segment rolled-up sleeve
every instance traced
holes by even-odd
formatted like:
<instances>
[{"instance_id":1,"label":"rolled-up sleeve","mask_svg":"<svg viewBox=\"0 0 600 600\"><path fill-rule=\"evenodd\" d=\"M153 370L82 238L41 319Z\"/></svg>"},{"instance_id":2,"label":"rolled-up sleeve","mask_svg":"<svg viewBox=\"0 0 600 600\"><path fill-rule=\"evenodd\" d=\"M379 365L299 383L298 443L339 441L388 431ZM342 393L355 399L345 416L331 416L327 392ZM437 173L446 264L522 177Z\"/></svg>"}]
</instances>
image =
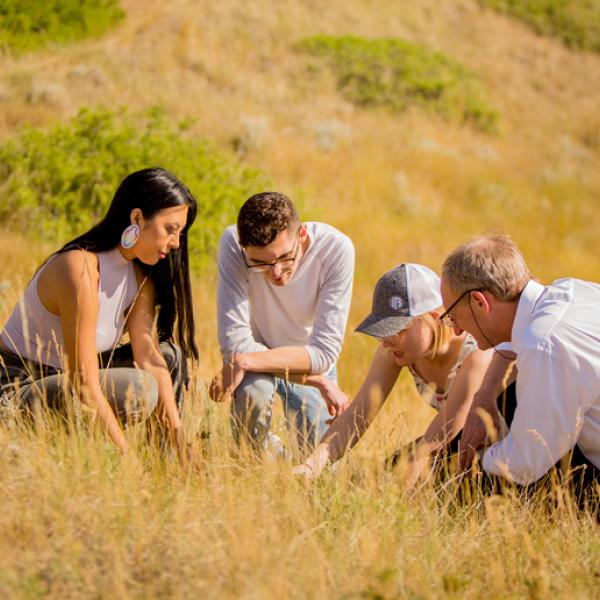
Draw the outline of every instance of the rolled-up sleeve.
<instances>
[{"instance_id":1,"label":"rolled-up sleeve","mask_svg":"<svg viewBox=\"0 0 600 600\"><path fill-rule=\"evenodd\" d=\"M309 354L311 363L311 372L316 373L326 372L337 362L342 347L351 301L353 283L355 255L353 244L347 236L340 236L335 247L330 251L325 262L322 279L322 286L320 290L315 311L315 319L312 333L305 348Z\"/></svg>"},{"instance_id":2,"label":"rolled-up sleeve","mask_svg":"<svg viewBox=\"0 0 600 600\"><path fill-rule=\"evenodd\" d=\"M218 262L217 307L218 321L218 337L223 360L230 360L231 356L238 353L263 351L268 349L265 345L257 342L254 338L250 324L250 308L248 294L248 271L243 261L233 228L227 228L219 241Z\"/></svg>"},{"instance_id":3,"label":"rolled-up sleeve","mask_svg":"<svg viewBox=\"0 0 600 600\"><path fill-rule=\"evenodd\" d=\"M584 415L594 401L594 397L589 387L581 384L577 377L578 368L576 362L565 349L550 344L540 349L529 349L520 351L518 356L517 407L509 433L503 441L490 447L483 456L483 467L486 472L506 477L524 485L532 483L539 479L577 443Z\"/></svg>"}]
</instances>

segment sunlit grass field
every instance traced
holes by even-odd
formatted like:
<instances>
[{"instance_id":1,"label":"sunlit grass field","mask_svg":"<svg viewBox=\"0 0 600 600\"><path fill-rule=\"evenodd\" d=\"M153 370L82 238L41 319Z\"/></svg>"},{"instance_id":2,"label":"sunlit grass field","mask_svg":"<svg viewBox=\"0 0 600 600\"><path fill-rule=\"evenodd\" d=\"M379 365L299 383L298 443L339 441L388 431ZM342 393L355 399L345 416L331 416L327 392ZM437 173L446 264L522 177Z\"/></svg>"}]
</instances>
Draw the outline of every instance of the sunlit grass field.
<instances>
[{"instance_id":1,"label":"sunlit grass field","mask_svg":"<svg viewBox=\"0 0 600 600\"><path fill-rule=\"evenodd\" d=\"M25 121L39 127L72 117L81 107L126 105L135 112L160 103L174 120L193 118L192 131L232 152L247 165L266 172L276 187L301 203L304 219L328 221L352 237L358 251L351 319L339 365L340 385L351 395L358 389L376 344L352 330L370 309L370 293L380 274L402 261L422 262L438 270L448 252L477 232L499 229L510 233L521 247L534 274L544 283L565 275L600 281L600 54L573 51L469 0L370 3L357 0L327 3L224 0L220 2L132 0L120 3L128 16L104 38L0 61L0 137L8 140ZM293 478L290 463L256 462L246 455L235 457L228 428L228 406L209 403L205 383L220 364L216 344L215 268L211 262L193 277L200 360L186 404L185 421L197 467L188 472L147 444L142 427L128 431L139 460L121 460L107 441L84 420L67 426L50 417L36 428L10 419L0 427L0 597L13 598L318 598L589 598L600 597L600 529L557 488L553 503L540 495L528 500L509 490L505 496L459 496L453 482L437 489L428 481L410 495L403 490L403 472L385 472L382 461L392 449L422 433L431 415L404 375L364 440L339 467L308 487ZM478 74L498 115L497 133L480 132L413 107L399 115L381 108L360 108L344 100L327 70L312 69L293 45L301 38L317 34L397 37L442 51ZM0 323L4 322L36 267L59 244L12 229L0 228ZM287 438L280 411L276 412L275 431ZM45 99L31 92L46 83Z\"/></svg>"}]
</instances>

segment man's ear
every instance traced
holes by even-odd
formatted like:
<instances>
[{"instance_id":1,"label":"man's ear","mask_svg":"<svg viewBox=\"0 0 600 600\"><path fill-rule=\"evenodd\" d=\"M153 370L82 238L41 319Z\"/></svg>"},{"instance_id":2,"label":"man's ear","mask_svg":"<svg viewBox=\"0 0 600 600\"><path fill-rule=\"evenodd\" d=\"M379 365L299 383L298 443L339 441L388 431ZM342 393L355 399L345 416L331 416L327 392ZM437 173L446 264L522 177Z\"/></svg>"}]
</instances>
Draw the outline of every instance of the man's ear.
<instances>
[{"instance_id":1,"label":"man's ear","mask_svg":"<svg viewBox=\"0 0 600 600\"><path fill-rule=\"evenodd\" d=\"M471 297L470 300L473 304L477 306L486 313L490 312L492 308L492 304L491 302L492 296L488 297L489 292L483 291L474 291L470 293Z\"/></svg>"},{"instance_id":2,"label":"man's ear","mask_svg":"<svg viewBox=\"0 0 600 600\"><path fill-rule=\"evenodd\" d=\"M308 233L307 228L305 224L301 224L299 231L299 237L300 243L303 243L307 238L308 237Z\"/></svg>"}]
</instances>

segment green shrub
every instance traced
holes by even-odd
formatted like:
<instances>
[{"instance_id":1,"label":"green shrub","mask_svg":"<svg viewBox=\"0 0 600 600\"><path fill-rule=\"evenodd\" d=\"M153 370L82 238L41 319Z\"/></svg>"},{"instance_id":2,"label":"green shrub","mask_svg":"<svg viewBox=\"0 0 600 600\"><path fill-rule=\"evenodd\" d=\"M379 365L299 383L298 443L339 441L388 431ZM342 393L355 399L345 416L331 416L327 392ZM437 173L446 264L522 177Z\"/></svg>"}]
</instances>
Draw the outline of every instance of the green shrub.
<instances>
[{"instance_id":1,"label":"green shrub","mask_svg":"<svg viewBox=\"0 0 600 600\"><path fill-rule=\"evenodd\" d=\"M99 35L113 26L124 17L124 12L120 9L118 0L0 0L0 53L9 51L18 52L34 50L51 42L60 43L68 43L93 35Z\"/></svg>"},{"instance_id":2,"label":"green shrub","mask_svg":"<svg viewBox=\"0 0 600 600\"><path fill-rule=\"evenodd\" d=\"M568 46L573 48L600 51L600 0L479 0L480 5L494 9L522 20L540 34L558 37Z\"/></svg>"},{"instance_id":3,"label":"green shrub","mask_svg":"<svg viewBox=\"0 0 600 600\"><path fill-rule=\"evenodd\" d=\"M186 123L172 125L162 110L154 109L142 119L134 119L122 108L120 112L83 110L68 123L56 125L49 130L25 129L16 137L0 146L0 223L62 242L87 229L103 216L121 180L130 172L150 166L161 166L173 172L189 187L198 202L198 217L190 233L190 244L195 264L202 265L215 248L220 234L225 226L235 221L238 208L248 196L265 188L268 182L264 175L239 164L234 158L217 151L206 141L185 137Z\"/></svg>"},{"instance_id":4,"label":"green shrub","mask_svg":"<svg viewBox=\"0 0 600 600\"><path fill-rule=\"evenodd\" d=\"M489 106L481 82L464 67L441 54L425 47L396 39L368 39L352 36L321 36L304 38L298 45L299 49L326 60L337 79L338 90L350 101L361 106L383 106L399 112L414 105L430 108L450 119L468 123L484 130L494 130L498 114Z\"/></svg>"}]
</instances>

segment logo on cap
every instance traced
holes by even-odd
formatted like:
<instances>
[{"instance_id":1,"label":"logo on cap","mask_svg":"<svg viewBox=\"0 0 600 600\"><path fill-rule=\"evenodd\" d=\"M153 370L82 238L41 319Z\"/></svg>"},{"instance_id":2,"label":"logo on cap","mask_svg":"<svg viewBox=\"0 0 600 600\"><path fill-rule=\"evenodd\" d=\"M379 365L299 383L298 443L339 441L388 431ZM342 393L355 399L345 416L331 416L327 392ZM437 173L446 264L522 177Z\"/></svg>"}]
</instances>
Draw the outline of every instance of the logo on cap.
<instances>
[{"instance_id":1,"label":"logo on cap","mask_svg":"<svg viewBox=\"0 0 600 600\"><path fill-rule=\"evenodd\" d=\"M402 308L403 304L403 299L399 296L392 296L389 301L389 304L392 310L397 311L398 311Z\"/></svg>"}]
</instances>

